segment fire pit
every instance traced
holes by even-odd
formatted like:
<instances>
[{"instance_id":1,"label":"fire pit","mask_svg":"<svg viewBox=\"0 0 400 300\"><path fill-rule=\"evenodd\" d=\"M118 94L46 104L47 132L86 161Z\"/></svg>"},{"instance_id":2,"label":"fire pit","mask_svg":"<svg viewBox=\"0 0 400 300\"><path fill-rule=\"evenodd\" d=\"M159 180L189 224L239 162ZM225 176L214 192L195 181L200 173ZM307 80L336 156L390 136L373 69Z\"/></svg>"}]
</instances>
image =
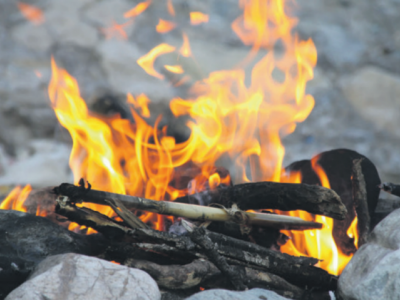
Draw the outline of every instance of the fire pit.
<instances>
[{"instance_id":1,"label":"fire pit","mask_svg":"<svg viewBox=\"0 0 400 300\"><path fill-rule=\"evenodd\" d=\"M54 46L48 92L52 109L62 127L61 135L68 132L73 142L69 162L74 181L61 180L42 189L25 185L14 188L0 204L0 234L4 243L0 252L0 298L14 299L36 293L48 298L57 297L57 289L42 290L41 286L61 286L63 299L68 299L77 293L71 282L81 276L95 278L99 275L86 273L85 265L93 264L100 273L110 268L127 273L126 277L103 279L105 285L110 282L108 297L124 299L142 291L131 290L125 295L126 280L132 287L136 279L149 289L148 299L169 298L187 298L203 290L220 289L244 291L256 287L275 292L262 297L283 297L291 299L331 299L337 290L338 278L359 247L368 243L371 229L388 214L375 214L381 188L398 196L400 187L388 183L382 184L374 163L367 156L345 148L321 152L307 159L284 162L285 149L281 140L290 135L311 113L315 100L305 87L313 79L317 58L317 50L311 38L300 38L295 31L297 22L290 3L278 0L239 1L240 13L232 17L230 43L243 43L247 50L232 66L199 76L193 69L202 69L196 58L196 31L206 26L217 26L218 20L203 7L192 9L170 0L162 4L149 0L126 7L126 2L117 2L122 13L106 26L98 26L95 38L87 25L75 28L88 35L86 39L71 36L73 42L84 48L101 37L104 41L98 51L110 58L103 64L112 70L110 81L127 95L96 89L95 93L80 89L77 79L69 73L63 49ZM20 2L17 7L29 26L36 26L36 34L55 19L53 6L46 15L46 9ZM130 35L140 34L136 22L155 16L151 29L164 38L155 44L143 40L140 56L128 41ZM80 6L89 22L98 22L97 13L107 15L107 3L96 7L88 2L89 9ZM119 75L131 68L140 69L128 84ZM152 97L170 98L167 111L151 101ZM118 49L134 60L111 67L118 58ZM82 293L85 300L99 296L98 288ZM44 278L63 278L64 274L70 279L51 284ZM136 92L147 85L151 86L148 93ZM336 294L344 299L348 296L344 290ZM72 279L71 272L62 270L76 270L77 278ZM55 24L54 33L60 33L61 27ZM114 53L113 42L120 46ZM168 84L174 88L172 96Z\"/></svg>"}]
</instances>

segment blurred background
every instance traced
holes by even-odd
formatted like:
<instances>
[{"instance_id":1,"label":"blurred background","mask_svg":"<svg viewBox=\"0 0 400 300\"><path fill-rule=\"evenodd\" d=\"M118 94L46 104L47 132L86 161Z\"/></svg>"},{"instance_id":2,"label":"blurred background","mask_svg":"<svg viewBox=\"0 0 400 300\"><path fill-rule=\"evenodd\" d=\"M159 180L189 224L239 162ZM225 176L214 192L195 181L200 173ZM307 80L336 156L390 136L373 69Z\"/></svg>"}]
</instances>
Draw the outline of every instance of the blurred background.
<instances>
[{"instance_id":1,"label":"blurred background","mask_svg":"<svg viewBox=\"0 0 400 300\"><path fill-rule=\"evenodd\" d=\"M183 122L177 124L169 110L169 100L176 96L185 97L192 82L207 77L211 71L232 68L246 56L249 50L232 31L231 22L242 13L236 0L172 0L177 28L184 29L189 37L195 60L182 58L181 64L192 80L177 86L178 79L174 73L164 73L165 81L149 76L135 61L157 45L164 42L178 47L182 44L181 29L161 34L155 31L159 18L170 19L165 0L155 0L145 12L139 15L130 23L123 15L141 1L129 0L46 0L36 0L21 2L10 0L0 0L0 193L6 194L12 185L29 183L34 187L45 187L73 180L68 164L71 142L68 132L59 124L50 105L47 90L51 75L50 60L52 54L57 63L78 80L82 95L91 109L103 113L123 110L126 93L138 94L145 93L151 100L152 123L159 112L164 115L163 124L173 124L176 135L184 137L187 132ZM383 181L400 182L400 0L298 0L293 11L299 18L297 29L302 39L312 38L318 51L318 60L314 79L306 87L316 100L315 107L307 120L299 124L295 132L284 139L286 153L284 165L300 159L308 159L322 151L338 148L352 149L370 158L376 165ZM193 11L200 11L209 15L209 21L195 26L190 25L188 14ZM159 65L168 63L168 55L159 59Z\"/></svg>"}]
</instances>

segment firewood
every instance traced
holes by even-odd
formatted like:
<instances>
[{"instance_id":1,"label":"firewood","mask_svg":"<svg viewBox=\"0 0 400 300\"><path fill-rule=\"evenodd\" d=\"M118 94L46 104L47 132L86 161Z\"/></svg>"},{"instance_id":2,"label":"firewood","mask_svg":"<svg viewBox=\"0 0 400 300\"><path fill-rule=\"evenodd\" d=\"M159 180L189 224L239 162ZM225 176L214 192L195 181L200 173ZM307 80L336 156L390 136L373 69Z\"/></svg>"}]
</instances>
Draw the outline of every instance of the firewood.
<instances>
[{"instance_id":1,"label":"firewood","mask_svg":"<svg viewBox=\"0 0 400 300\"><path fill-rule=\"evenodd\" d=\"M118 200L129 209L136 209L148 211L166 215L170 215L180 217L196 220L207 221L233 221L245 225L255 225L285 229L291 229L300 230L321 228L323 224L315 222L305 221L300 218L280 215L260 213L246 212L232 208L226 209L188 204L165 201L156 201L133 196L124 195L89 189L85 189L84 185L78 186L70 184L64 183L54 189L55 193L59 195L68 196L72 202L87 202L105 205L109 205L110 200Z\"/></svg>"},{"instance_id":2,"label":"firewood","mask_svg":"<svg viewBox=\"0 0 400 300\"><path fill-rule=\"evenodd\" d=\"M362 170L361 165L363 158L353 160L353 167L352 169L353 173L352 177L353 191L353 196L355 208L357 215L358 221L357 228L359 237L358 240L358 248L367 242L368 237L370 229L370 217L368 207L367 196L366 185L364 177Z\"/></svg>"},{"instance_id":3,"label":"firewood","mask_svg":"<svg viewBox=\"0 0 400 300\"><path fill-rule=\"evenodd\" d=\"M204 252L187 236L179 236L166 232L162 232L147 228L140 228L130 229L125 227L117 222L90 209L77 207L67 201L63 202L59 200L56 208L58 213L81 225L90 226L114 240L118 238L131 245L122 244L110 245L110 247L121 249L124 247L129 247L126 249L138 249L135 251L124 251L125 255L124 259L130 258L138 258L138 255L148 258L154 259L159 253L166 257L175 257L175 260L184 259L178 255L171 255L174 251L179 253L183 250L190 253L186 254L197 258L204 257ZM220 234L205 230L208 236L214 244L218 244L218 253L229 261L237 261L239 265L247 266L278 275L293 284L303 287L313 287L323 290L335 290L337 282L337 277L329 274L324 270L314 266L319 260L307 257L296 257L265 248L261 246ZM151 248L140 246L140 243L154 243L168 245L177 249L158 247L156 252ZM116 250L113 252L121 254L122 250ZM117 260L117 257L110 257L110 260ZM150 252L156 256L150 256Z\"/></svg>"},{"instance_id":4,"label":"firewood","mask_svg":"<svg viewBox=\"0 0 400 300\"><path fill-rule=\"evenodd\" d=\"M400 185L395 184L388 182L384 182L386 183L381 183L379 186L380 189L386 192L396 196L400 197Z\"/></svg>"},{"instance_id":5,"label":"firewood","mask_svg":"<svg viewBox=\"0 0 400 300\"><path fill-rule=\"evenodd\" d=\"M131 267L140 269L148 273L157 283L160 287L172 290L177 289L186 289L199 286L214 288L221 284L225 284L221 280L227 280L221 274L218 268L210 261L199 259L185 265L161 265L151 262L135 259L128 259L123 264ZM239 266L233 266L234 271L242 277L250 288L257 287L265 288L276 292L281 295L291 299L330 300L329 293L315 292L309 292L289 283L279 276L247 267Z\"/></svg>"},{"instance_id":6,"label":"firewood","mask_svg":"<svg viewBox=\"0 0 400 300\"><path fill-rule=\"evenodd\" d=\"M248 287L243 283L243 279L227 262L225 257L219 254L219 245L213 242L208 235L207 230L203 227L198 227L193 225L188 222L182 221L185 227L188 231L192 240L196 243L203 248L205 253L212 263L216 265L223 275L224 274L229 279L236 290L244 290Z\"/></svg>"},{"instance_id":7,"label":"firewood","mask_svg":"<svg viewBox=\"0 0 400 300\"><path fill-rule=\"evenodd\" d=\"M323 215L337 219L344 219L346 215L347 211L340 198L334 191L320 186L303 184L297 184L270 182L259 182L255 183L248 183L240 184L229 187L206 191L196 194L196 196L201 198L201 194L206 193L211 198L210 203L217 203L229 208L235 203L241 210L258 209L277 209L285 211L296 210L303 210L311 213ZM195 195L189 195L178 199L174 202L190 203L190 198Z\"/></svg>"}]
</instances>

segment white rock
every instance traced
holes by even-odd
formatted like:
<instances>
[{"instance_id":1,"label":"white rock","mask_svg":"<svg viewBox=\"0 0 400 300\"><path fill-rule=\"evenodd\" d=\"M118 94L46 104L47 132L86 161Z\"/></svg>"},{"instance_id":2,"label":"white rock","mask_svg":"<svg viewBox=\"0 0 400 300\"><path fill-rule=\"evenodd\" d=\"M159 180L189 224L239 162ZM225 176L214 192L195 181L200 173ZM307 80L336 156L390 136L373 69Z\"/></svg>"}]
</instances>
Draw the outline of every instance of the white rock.
<instances>
[{"instance_id":1,"label":"white rock","mask_svg":"<svg viewBox=\"0 0 400 300\"><path fill-rule=\"evenodd\" d=\"M3 176L0 176L0 185L23 184L30 184L36 187L43 187L55 185L58 185L63 182L72 182L73 180L71 172L68 166L70 147L61 143L57 143L47 140L36 140L31 143L30 151L34 153L31 155L27 154L21 155L17 161L11 162L4 166L5 170Z\"/></svg>"},{"instance_id":2,"label":"white rock","mask_svg":"<svg viewBox=\"0 0 400 300\"><path fill-rule=\"evenodd\" d=\"M369 242L361 247L355 254L339 278L338 287L338 299L347 300L395 300L400 299L400 209L397 209L389 215L377 225L371 234Z\"/></svg>"},{"instance_id":3,"label":"white rock","mask_svg":"<svg viewBox=\"0 0 400 300\"><path fill-rule=\"evenodd\" d=\"M107 261L96 258L71 253L49 257L40 263L27 281L9 294L6 298L8 300L40 300L44 299L75 300L121 300L125 299L134 300L157 300L161 298L160 292L156 283L146 272L124 266L114 264Z\"/></svg>"},{"instance_id":4,"label":"white rock","mask_svg":"<svg viewBox=\"0 0 400 300\"><path fill-rule=\"evenodd\" d=\"M271 291L257 288L241 292L237 292L221 289L216 289L200 292L186 299L187 300L229 300L258 300L262 299L273 300L287 300L290 298L283 297Z\"/></svg>"},{"instance_id":5,"label":"white rock","mask_svg":"<svg viewBox=\"0 0 400 300\"><path fill-rule=\"evenodd\" d=\"M52 39L47 30L45 26L41 25L42 26L35 26L30 23L26 22L18 26L13 29L11 34L14 40L28 48L39 52L43 52L47 51L50 47L52 43Z\"/></svg>"},{"instance_id":6,"label":"white rock","mask_svg":"<svg viewBox=\"0 0 400 300\"><path fill-rule=\"evenodd\" d=\"M346 97L360 114L366 119L376 124L380 129L384 129L397 136L400 137L400 120L399 116L400 108L400 77L375 67L369 66L363 68L356 73L349 77L344 78L340 81L343 92Z\"/></svg>"}]
</instances>

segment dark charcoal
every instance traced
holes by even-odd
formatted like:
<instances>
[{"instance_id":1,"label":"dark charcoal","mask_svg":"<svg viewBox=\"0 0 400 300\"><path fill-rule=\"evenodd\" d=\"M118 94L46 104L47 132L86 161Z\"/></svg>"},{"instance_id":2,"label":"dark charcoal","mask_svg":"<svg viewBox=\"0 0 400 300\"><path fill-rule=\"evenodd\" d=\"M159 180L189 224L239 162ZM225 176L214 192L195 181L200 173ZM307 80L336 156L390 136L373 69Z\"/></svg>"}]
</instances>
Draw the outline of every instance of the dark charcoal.
<instances>
[{"instance_id":1,"label":"dark charcoal","mask_svg":"<svg viewBox=\"0 0 400 300\"><path fill-rule=\"evenodd\" d=\"M352 194L352 180L351 182L353 159L365 158L361 164L362 171L365 179L367 194L368 209L371 216L374 212L377 204L380 191L378 187L380 183L379 175L375 166L368 158L354 151L346 149L336 149L319 154L318 164L323 168L327 175L332 189L339 195L348 212L345 221L334 220L333 236L336 243L342 250L346 254L355 252L354 241L346 235L347 230L355 216L355 212ZM310 160L305 160L292 163L285 169L288 171L301 171L302 177L302 183L321 185L318 177L312 169Z\"/></svg>"},{"instance_id":2,"label":"dark charcoal","mask_svg":"<svg viewBox=\"0 0 400 300\"><path fill-rule=\"evenodd\" d=\"M0 210L0 299L4 299L5 296L23 282L36 265L47 256L71 252L89 255L97 255L105 248L101 236L86 236L75 234L45 218L36 216L21 212L9 210Z\"/></svg>"}]
</instances>

